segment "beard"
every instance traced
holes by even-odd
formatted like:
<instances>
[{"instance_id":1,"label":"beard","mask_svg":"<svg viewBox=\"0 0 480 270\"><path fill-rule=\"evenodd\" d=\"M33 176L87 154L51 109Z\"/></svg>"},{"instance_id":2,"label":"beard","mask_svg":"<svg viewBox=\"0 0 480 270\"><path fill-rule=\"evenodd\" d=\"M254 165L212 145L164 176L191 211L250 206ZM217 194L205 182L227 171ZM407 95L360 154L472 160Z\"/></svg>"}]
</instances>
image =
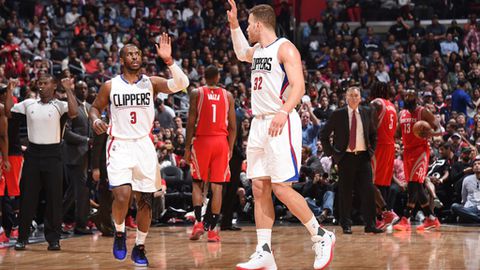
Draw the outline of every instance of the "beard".
<instances>
[{"instance_id":1,"label":"beard","mask_svg":"<svg viewBox=\"0 0 480 270\"><path fill-rule=\"evenodd\" d=\"M416 100L405 100L404 103L404 108L408 110L413 110L415 109L417 104L416 105Z\"/></svg>"}]
</instances>

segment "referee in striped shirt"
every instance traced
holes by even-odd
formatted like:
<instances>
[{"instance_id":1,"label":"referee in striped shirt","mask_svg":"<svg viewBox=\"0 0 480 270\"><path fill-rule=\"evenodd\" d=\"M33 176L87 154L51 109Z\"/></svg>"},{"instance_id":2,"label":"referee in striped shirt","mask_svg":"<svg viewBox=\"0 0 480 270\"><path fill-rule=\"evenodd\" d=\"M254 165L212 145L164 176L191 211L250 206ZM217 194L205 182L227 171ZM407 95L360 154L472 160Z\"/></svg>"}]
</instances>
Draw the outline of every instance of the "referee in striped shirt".
<instances>
[{"instance_id":1,"label":"referee in striped shirt","mask_svg":"<svg viewBox=\"0 0 480 270\"><path fill-rule=\"evenodd\" d=\"M15 246L15 250L24 250L27 244L32 220L37 210L38 201L42 187L46 194L45 231L45 237L48 243L48 250L60 250L60 242L62 215L63 183L63 167L61 143L64 125L68 117L72 118L76 117L78 108L76 99L73 93L74 84L72 79L67 78L62 79L61 83L67 94L67 102L57 100L54 95L58 83L55 77L47 73L39 78L36 84L40 99L28 99L13 105L12 93L11 88L7 93L5 108L6 115L14 120L26 117L29 144L25 154L25 158L20 185L21 194L19 224L19 236Z\"/></svg>"}]
</instances>

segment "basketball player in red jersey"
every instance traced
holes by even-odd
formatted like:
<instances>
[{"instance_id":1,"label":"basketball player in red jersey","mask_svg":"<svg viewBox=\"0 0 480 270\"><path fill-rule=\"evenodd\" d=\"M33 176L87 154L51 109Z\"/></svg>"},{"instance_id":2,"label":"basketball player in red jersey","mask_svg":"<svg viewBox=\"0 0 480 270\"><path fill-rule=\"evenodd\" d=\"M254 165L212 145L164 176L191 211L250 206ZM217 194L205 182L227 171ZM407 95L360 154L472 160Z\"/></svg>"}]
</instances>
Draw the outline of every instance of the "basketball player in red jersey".
<instances>
[{"instance_id":1,"label":"basketball player in red jersey","mask_svg":"<svg viewBox=\"0 0 480 270\"><path fill-rule=\"evenodd\" d=\"M375 121L377 125L377 146L372 162L372 169L374 176L374 182L378 196L376 196L376 201L377 207L380 211L378 218L380 226L376 226L382 229L398 221L399 217L390 209L387 209L386 202L389 189L393 175L393 165L395 157L395 134L397 126L397 115L395 107L389 100L390 92L388 85L383 82L376 82L371 90L371 96L372 100L370 104L376 117Z\"/></svg>"},{"instance_id":2,"label":"basketball player in red jersey","mask_svg":"<svg viewBox=\"0 0 480 270\"><path fill-rule=\"evenodd\" d=\"M436 135L435 131L440 130L439 124L435 117L428 109L421 106L417 106L417 94L415 90L407 90L405 96L405 109L400 112L400 125L402 140L404 147L404 165L405 175L408 182L408 199L406 212L398 224L394 226L394 230L399 230L406 231L411 230L410 220L417 202L419 203L426 217L422 225L418 226L416 230L422 230L440 227L440 223L436 217L432 213L423 185L427 173L430 153L430 146L427 138ZM429 123L432 129L428 130L423 138L419 138L414 135L413 128L414 124L421 119Z\"/></svg>"},{"instance_id":3,"label":"basketball player in red jersey","mask_svg":"<svg viewBox=\"0 0 480 270\"><path fill-rule=\"evenodd\" d=\"M233 95L217 85L220 78L218 68L214 66L208 66L205 71L205 78L207 85L194 90L190 94L190 104L186 135L185 160L191 164L191 171L193 183L192 199L196 221L189 240L198 240L205 230L208 231L208 242L219 242L220 238L214 229L218 221L222 202L222 185L230 180L229 158L231 158L236 134L236 121ZM201 211L203 200L203 185L208 182L211 184L212 195L211 200L211 213L202 220Z\"/></svg>"},{"instance_id":4,"label":"basketball player in red jersey","mask_svg":"<svg viewBox=\"0 0 480 270\"><path fill-rule=\"evenodd\" d=\"M161 183L157 177L158 173L158 159L152 140L148 137L152 129L155 114L154 103L155 98L159 92L170 94L180 91L188 86L189 82L188 78L182 70L175 64L171 55L171 41L167 34L163 33L160 38L159 44L156 44L157 54L167 65L172 75L171 79L154 76L149 77L140 73L142 62L142 51L136 46L132 44L127 44L120 50L120 62L123 67L122 74L116 76L102 85L89 113L93 128L98 135L107 132L109 136L107 144L107 169L110 188L113 194L112 214L115 230L113 249L113 254L116 260L123 260L127 257L125 219L130 203L130 197L135 196L137 204L137 233L134 247L131 254L132 261L138 266L148 266L148 261L145 250L145 241L151 222L153 193L160 189ZM110 111L110 121L109 125L100 118L103 111L108 104Z\"/></svg>"}]
</instances>

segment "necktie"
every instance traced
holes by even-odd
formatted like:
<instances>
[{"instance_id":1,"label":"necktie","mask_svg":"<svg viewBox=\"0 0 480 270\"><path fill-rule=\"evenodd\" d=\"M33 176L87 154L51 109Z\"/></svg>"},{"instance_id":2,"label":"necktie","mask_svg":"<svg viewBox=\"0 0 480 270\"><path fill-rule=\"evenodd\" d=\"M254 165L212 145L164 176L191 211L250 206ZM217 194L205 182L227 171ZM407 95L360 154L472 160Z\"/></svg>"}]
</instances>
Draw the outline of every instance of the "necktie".
<instances>
[{"instance_id":1,"label":"necktie","mask_svg":"<svg viewBox=\"0 0 480 270\"><path fill-rule=\"evenodd\" d=\"M352 117L350 130L349 139L349 148L352 152L355 149L356 145L356 133L357 123L355 111L354 109L352 112Z\"/></svg>"}]
</instances>

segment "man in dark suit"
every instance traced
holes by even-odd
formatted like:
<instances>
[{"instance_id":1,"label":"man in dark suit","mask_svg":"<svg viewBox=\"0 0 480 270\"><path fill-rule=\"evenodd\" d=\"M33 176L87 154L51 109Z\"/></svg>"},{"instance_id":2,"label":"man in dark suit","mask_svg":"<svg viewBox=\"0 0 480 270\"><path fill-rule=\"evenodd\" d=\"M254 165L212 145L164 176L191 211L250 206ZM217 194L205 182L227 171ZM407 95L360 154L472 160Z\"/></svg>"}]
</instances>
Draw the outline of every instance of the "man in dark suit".
<instances>
[{"instance_id":1,"label":"man in dark suit","mask_svg":"<svg viewBox=\"0 0 480 270\"><path fill-rule=\"evenodd\" d=\"M348 106L335 110L330 117L321 133L321 140L324 151L326 155L332 155L334 163L338 165L339 180L338 185L339 189L340 221L344 233L348 234L352 234L351 227L352 192L355 188L355 194L361 198L361 208L365 224L365 232L379 233L383 231L375 228L375 207L372 177L371 158L374 153L376 145L376 128L372 120L370 108L359 106L361 100L360 89L357 87L351 87L347 90L346 99ZM333 142L331 144L330 137L333 132Z\"/></svg>"},{"instance_id":2,"label":"man in dark suit","mask_svg":"<svg viewBox=\"0 0 480 270\"><path fill-rule=\"evenodd\" d=\"M88 152L92 133L88 118L88 112L90 109L90 104L86 103L85 99L88 92L88 88L86 83L82 81L78 81L75 86L75 93L78 105L78 117L67 121L64 137L64 161L67 180L67 188L64 199L64 216L75 203L75 226L74 230L75 234L92 234L91 230L87 226L87 221L90 210L90 206L89 189L87 185Z\"/></svg>"},{"instance_id":3,"label":"man in dark suit","mask_svg":"<svg viewBox=\"0 0 480 270\"><path fill-rule=\"evenodd\" d=\"M93 216L92 214L91 219L95 224L97 228L102 234L102 236L113 236L114 229L111 216L113 198L109 187L106 163L106 149L108 134L104 133L99 135L94 134L91 152L91 158L92 178L97 184L98 201L99 205L98 211Z\"/></svg>"}]
</instances>

